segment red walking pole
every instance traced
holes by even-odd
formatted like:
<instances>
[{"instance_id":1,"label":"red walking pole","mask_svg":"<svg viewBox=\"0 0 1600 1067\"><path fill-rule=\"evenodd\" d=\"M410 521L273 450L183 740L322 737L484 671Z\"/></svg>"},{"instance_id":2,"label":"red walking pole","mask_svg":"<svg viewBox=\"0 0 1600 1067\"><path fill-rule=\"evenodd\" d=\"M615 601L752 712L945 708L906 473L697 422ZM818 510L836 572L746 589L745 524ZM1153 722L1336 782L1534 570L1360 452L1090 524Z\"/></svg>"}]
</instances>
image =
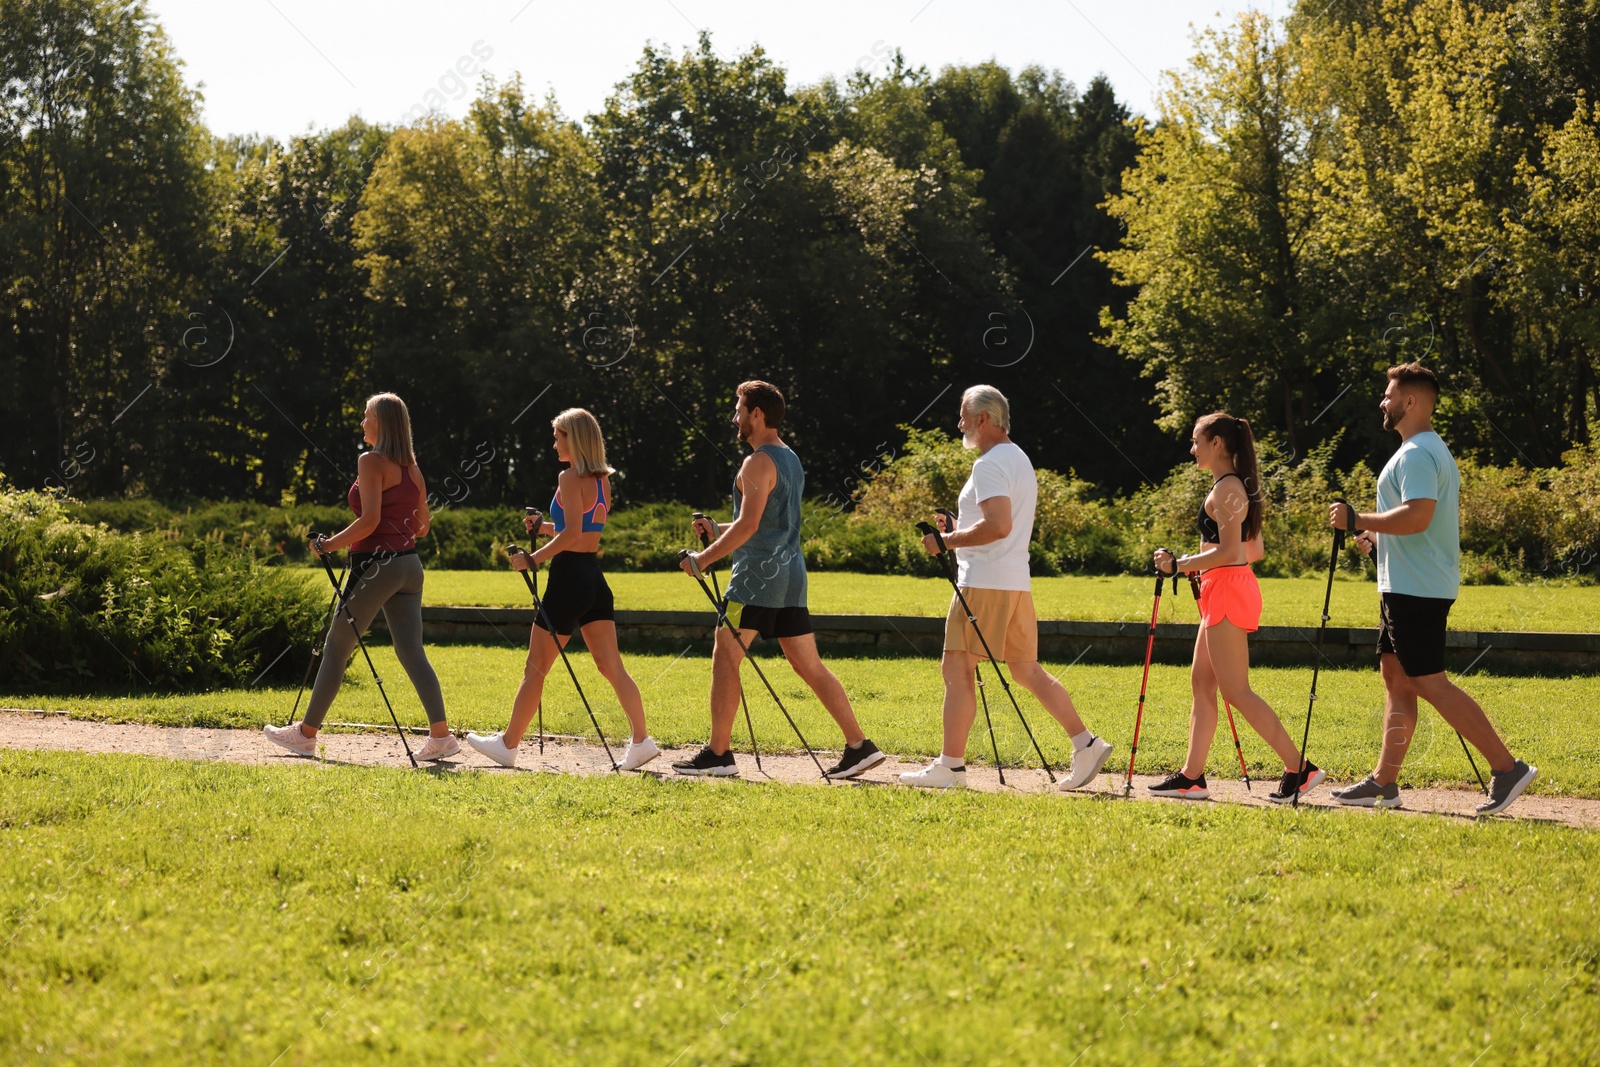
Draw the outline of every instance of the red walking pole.
<instances>
[{"instance_id":1,"label":"red walking pole","mask_svg":"<svg viewBox=\"0 0 1600 1067\"><path fill-rule=\"evenodd\" d=\"M1124 792L1125 797L1131 794L1135 762L1142 719L1142 714L1146 698L1148 677L1153 653L1153 645L1159 612L1162 584L1165 579L1170 577L1173 583L1173 593L1176 595L1178 573L1175 566L1170 575L1164 574L1157 569L1156 574L1153 609L1148 631L1146 652L1136 714L1136 720Z\"/></svg>"}]
</instances>

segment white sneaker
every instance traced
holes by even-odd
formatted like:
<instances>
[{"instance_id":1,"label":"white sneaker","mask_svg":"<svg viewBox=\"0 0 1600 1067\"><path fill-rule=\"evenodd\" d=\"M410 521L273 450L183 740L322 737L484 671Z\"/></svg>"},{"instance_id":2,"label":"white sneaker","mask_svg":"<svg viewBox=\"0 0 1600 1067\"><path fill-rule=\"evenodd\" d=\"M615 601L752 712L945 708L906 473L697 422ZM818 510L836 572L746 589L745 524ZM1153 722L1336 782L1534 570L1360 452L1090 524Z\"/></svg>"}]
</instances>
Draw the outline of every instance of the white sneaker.
<instances>
[{"instance_id":1,"label":"white sneaker","mask_svg":"<svg viewBox=\"0 0 1600 1067\"><path fill-rule=\"evenodd\" d=\"M614 765L617 770L624 771L635 770L643 766L660 755L660 749L651 737L647 737L643 741L636 743L630 741L621 758Z\"/></svg>"},{"instance_id":2,"label":"white sneaker","mask_svg":"<svg viewBox=\"0 0 1600 1067\"><path fill-rule=\"evenodd\" d=\"M264 734L269 740L296 755L309 758L315 758L317 741L316 737L308 737L303 734L299 724L295 723L287 726L264 725Z\"/></svg>"},{"instance_id":3,"label":"white sneaker","mask_svg":"<svg viewBox=\"0 0 1600 1067\"><path fill-rule=\"evenodd\" d=\"M467 744L478 752L503 767L512 768L516 767L518 749L506 746L503 740L503 732L485 735L469 732L466 736Z\"/></svg>"},{"instance_id":4,"label":"white sneaker","mask_svg":"<svg viewBox=\"0 0 1600 1067\"><path fill-rule=\"evenodd\" d=\"M461 749L457 740L453 735L447 734L440 737L430 735L425 743L415 754L415 758L420 761L435 761L447 758L458 754Z\"/></svg>"},{"instance_id":5,"label":"white sneaker","mask_svg":"<svg viewBox=\"0 0 1600 1067\"><path fill-rule=\"evenodd\" d=\"M1062 792L1080 789L1088 785L1100 771L1115 746L1101 737L1095 736L1090 743L1081 750L1075 752L1069 773L1057 786Z\"/></svg>"},{"instance_id":6,"label":"white sneaker","mask_svg":"<svg viewBox=\"0 0 1600 1067\"><path fill-rule=\"evenodd\" d=\"M955 788L962 789L967 787L966 769L964 765L959 768L951 768L937 761L920 770L902 773L899 777L904 785L920 788L941 789Z\"/></svg>"}]
</instances>

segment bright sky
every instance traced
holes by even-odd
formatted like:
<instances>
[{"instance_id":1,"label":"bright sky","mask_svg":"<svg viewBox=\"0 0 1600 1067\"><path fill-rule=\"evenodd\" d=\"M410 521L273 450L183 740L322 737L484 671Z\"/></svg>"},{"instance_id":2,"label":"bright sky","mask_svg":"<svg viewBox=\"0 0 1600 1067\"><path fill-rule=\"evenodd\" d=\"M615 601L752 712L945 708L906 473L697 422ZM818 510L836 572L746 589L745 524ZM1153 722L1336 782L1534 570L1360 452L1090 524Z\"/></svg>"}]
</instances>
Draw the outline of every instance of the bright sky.
<instances>
[{"instance_id":1,"label":"bright sky","mask_svg":"<svg viewBox=\"0 0 1600 1067\"><path fill-rule=\"evenodd\" d=\"M205 122L218 134L256 132L278 137L339 125L353 113L375 122L399 122L420 103L440 103L452 117L464 114L482 70L502 80L519 71L536 96L552 90L565 114L578 119L598 109L615 84L632 70L648 40L679 50L694 43L698 28L712 31L714 47L728 59L758 42L800 85L847 72L899 47L911 63L936 71L943 65L994 59L1016 71L1031 63L1059 70L1080 87L1103 72L1133 110L1153 114L1152 91L1162 71L1182 66L1191 52L1190 26L1218 25L1247 7L1282 16L1290 0L868 0L770 4L749 0L636 0L578 4L565 0L397 0L357 3L346 0L148 0L148 8L167 30L192 84L202 84Z\"/></svg>"}]
</instances>

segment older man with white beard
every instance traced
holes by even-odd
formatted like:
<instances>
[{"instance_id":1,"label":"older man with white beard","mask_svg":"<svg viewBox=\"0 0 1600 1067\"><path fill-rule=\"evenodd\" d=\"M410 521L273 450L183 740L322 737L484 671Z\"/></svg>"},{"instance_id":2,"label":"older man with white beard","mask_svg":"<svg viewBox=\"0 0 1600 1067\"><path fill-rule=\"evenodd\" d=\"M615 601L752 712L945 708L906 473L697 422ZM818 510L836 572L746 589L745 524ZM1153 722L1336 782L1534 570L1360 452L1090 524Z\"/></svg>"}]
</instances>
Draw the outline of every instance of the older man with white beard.
<instances>
[{"instance_id":1,"label":"older man with white beard","mask_svg":"<svg viewBox=\"0 0 1600 1067\"><path fill-rule=\"evenodd\" d=\"M1010 439L1009 401L993 386L977 385L962 394L959 425L965 447L980 453L961 492L954 530L945 515L938 516L946 546L957 554L957 583L995 658L1004 661L1014 680L1031 692L1070 735L1074 750L1070 773L1059 783L1062 790L1079 789L1094 780L1114 746L1089 732L1076 712L1068 692L1038 663L1037 620L1031 596L1029 550L1037 498L1037 479L1029 457ZM953 596L946 623L942 663L944 685L942 754L926 768L900 775L904 784L924 788L963 788L966 784L964 753L976 713L975 670L986 649L958 599ZM927 551L936 554L939 549L934 535L923 538Z\"/></svg>"}]
</instances>

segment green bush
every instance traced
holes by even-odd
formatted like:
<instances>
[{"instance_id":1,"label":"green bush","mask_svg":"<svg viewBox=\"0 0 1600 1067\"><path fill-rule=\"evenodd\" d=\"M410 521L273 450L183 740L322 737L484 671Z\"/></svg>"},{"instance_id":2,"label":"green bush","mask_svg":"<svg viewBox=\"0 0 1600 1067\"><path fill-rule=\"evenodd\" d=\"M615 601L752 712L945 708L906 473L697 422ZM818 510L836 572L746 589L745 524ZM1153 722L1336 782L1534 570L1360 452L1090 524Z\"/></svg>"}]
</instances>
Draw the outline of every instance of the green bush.
<instances>
[{"instance_id":1,"label":"green bush","mask_svg":"<svg viewBox=\"0 0 1600 1067\"><path fill-rule=\"evenodd\" d=\"M1463 582L1489 584L1566 576L1591 582L1600 567L1600 451L1587 447L1568 452L1563 467L1548 469L1494 468L1461 458ZM941 572L922 548L913 524L930 518L935 506L953 507L975 457L947 433L908 429L905 448L864 465L848 499L834 495L804 505L802 541L808 568L937 576ZM1158 485L1148 485L1121 499L1107 499L1073 473L1038 470L1039 498L1030 556L1036 575L1147 573L1156 546L1191 552L1199 542L1194 520L1211 478L1184 460ZM179 547L227 549L267 563L308 562L306 540L312 530L333 532L351 520L345 507L303 505L286 508L235 502L200 502L172 509L149 501L62 501L72 518L122 531L144 531ZM1262 443L1265 557L1256 569L1262 576L1289 577L1324 573L1330 541L1325 504L1341 494L1366 510L1375 506L1375 474L1362 462L1343 472L1332 466L1337 437L1300 457L1268 440ZM505 545L527 542L519 509L449 507L435 512L430 535L417 543L425 566L454 569L493 569L502 566ZM609 569L642 571L673 570L679 549L695 545L688 504L627 504L610 513L603 551ZM1375 577L1371 563L1351 546L1340 559L1343 571Z\"/></svg>"},{"instance_id":2,"label":"green bush","mask_svg":"<svg viewBox=\"0 0 1600 1067\"><path fill-rule=\"evenodd\" d=\"M0 684L81 687L84 682L130 683L137 688L175 690L247 685L273 664L283 678L301 666L299 658L280 655L293 644L309 648L326 607L298 576L263 567L252 550L243 550L216 531L181 544L158 534L122 532L69 519L69 501L52 493L11 491L0 485Z\"/></svg>"},{"instance_id":3,"label":"green bush","mask_svg":"<svg viewBox=\"0 0 1600 1067\"><path fill-rule=\"evenodd\" d=\"M917 543L914 523L930 520L935 507L956 508L958 495L969 475L977 454L963 448L959 439L938 430L922 431L903 426L908 438L902 453L877 472L864 486L855 515L875 528L893 529L892 538ZM1064 476L1050 470L1038 470L1038 501L1030 555L1036 574L1103 573L1118 570L1122 541L1114 526L1113 510L1095 496L1094 488L1071 472ZM937 574L937 568L922 566L928 555L918 546L915 567L890 569Z\"/></svg>"}]
</instances>

